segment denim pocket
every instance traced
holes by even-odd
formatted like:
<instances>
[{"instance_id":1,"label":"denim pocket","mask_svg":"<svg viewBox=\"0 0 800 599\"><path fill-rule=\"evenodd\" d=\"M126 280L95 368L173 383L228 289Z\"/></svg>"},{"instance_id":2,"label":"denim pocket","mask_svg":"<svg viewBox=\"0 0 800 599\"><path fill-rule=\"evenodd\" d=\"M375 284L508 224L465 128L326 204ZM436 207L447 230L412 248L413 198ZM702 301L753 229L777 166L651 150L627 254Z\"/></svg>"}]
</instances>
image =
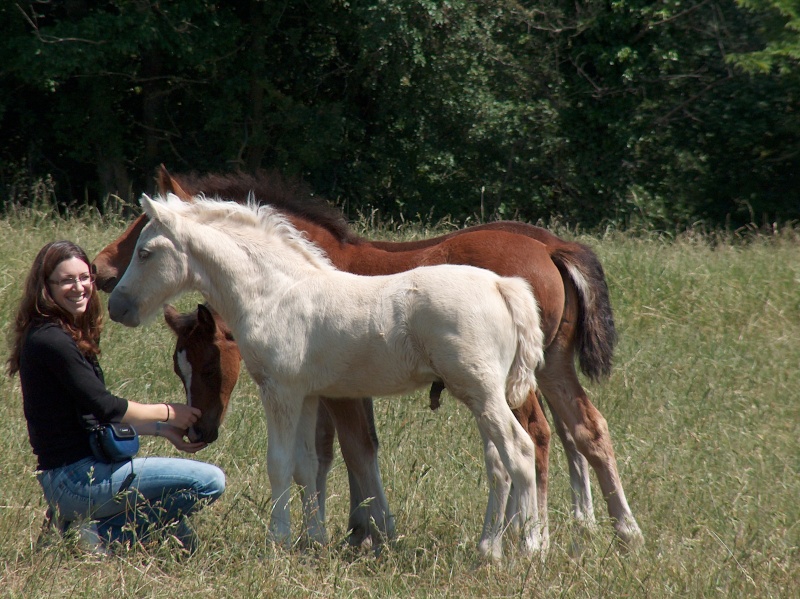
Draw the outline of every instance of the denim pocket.
<instances>
[{"instance_id":1,"label":"denim pocket","mask_svg":"<svg viewBox=\"0 0 800 599\"><path fill-rule=\"evenodd\" d=\"M91 458L86 458L71 464L39 473L37 476L48 504L55 509L62 519L71 520L87 517L91 514L92 506L99 499L102 492L102 484L95 487L93 483L96 479L92 469L94 462Z\"/></svg>"}]
</instances>

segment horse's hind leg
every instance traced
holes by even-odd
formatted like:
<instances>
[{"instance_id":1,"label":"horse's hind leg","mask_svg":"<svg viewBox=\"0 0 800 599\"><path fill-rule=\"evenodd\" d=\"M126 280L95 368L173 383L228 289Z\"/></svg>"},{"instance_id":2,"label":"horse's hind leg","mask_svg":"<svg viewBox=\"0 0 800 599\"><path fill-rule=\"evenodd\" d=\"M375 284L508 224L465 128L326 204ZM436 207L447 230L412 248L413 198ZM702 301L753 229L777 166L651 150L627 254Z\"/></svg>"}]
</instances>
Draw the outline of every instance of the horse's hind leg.
<instances>
[{"instance_id":1,"label":"horse's hind leg","mask_svg":"<svg viewBox=\"0 0 800 599\"><path fill-rule=\"evenodd\" d=\"M545 417L538 392L531 392L524 405L514 411L514 414L522 426L528 433L534 443L536 451L536 480L538 513L542 528L544 549L549 545L548 483L549 469L549 454L551 435L550 428ZM516 512L516 496L513 492L509 497L506 508L507 522L511 527L515 526L516 520L512 517Z\"/></svg>"},{"instance_id":2,"label":"horse's hind leg","mask_svg":"<svg viewBox=\"0 0 800 599\"><path fill-rule=\"evenodd\" d=\"M553 362L560 358L548 355L548 368L539 373L539 384L553 411L561 420L566 431L597 474L602 492L617 535L626 546L635 547L643 543L642 533L628 504L618 472L616 460L606 420L590 401L578 379L571 362L560 364L561 368Z\"/></svg>"},{"instance_id":3,"label":"horse's hind leg","mask_svg":"<svg viewBox=\"0 0 800 599\"><path fill-rule=\"evenodd\" d=\"M551 415L554 427L563 445L568 462L573 508L573 516L578 524L585 528L591 528L596 522L593 507L589 465L585 457L578 449L572 436L556 411L551 408Z\"/></svg>"}]
</instances>

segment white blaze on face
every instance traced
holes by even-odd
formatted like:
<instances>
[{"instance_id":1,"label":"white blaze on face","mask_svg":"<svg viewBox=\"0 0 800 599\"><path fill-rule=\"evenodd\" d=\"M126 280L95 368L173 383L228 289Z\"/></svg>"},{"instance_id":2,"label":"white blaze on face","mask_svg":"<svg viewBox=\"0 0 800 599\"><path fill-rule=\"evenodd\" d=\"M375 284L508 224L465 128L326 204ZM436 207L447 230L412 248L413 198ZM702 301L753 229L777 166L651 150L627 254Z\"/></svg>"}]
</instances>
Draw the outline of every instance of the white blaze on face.
<instances>
[{"instance_id":1,"label":"white blaze on face","mask_svg":"<svg viewBox=\"0 0 800 599\"><path fill-rule=\"evenodd\" d=\"M177 353L177 362L185 386L187 398L187 405L191 406L191 388L192 368L190 363L187 358L186 351L183 350Z\"/></svg>"}]
</instances>

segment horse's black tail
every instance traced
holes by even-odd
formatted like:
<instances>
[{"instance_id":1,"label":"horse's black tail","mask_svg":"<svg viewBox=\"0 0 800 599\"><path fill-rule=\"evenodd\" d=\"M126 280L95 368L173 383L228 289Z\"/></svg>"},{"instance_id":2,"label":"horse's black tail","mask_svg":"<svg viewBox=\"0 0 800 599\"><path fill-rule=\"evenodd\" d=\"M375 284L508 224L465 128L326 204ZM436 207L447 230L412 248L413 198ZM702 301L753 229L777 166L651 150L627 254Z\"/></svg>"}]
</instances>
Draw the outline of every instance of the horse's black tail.
<instances>
[{"instance_id":1,"label":"horse's black tail","mask_svg":"<svg viewBox=\"0 0 800 599\"><path fill-rule=\"evenodd\" d=\"M551 256L564 278L573 284L576 289L580 304L578 320L576 346L581 371L594 381L608 376L611 371L614 350L617 342L617 335L604 271L600 262L594 251L587 246L577 243L565 243L551 251Z\"/></svg>"}]
</instances>

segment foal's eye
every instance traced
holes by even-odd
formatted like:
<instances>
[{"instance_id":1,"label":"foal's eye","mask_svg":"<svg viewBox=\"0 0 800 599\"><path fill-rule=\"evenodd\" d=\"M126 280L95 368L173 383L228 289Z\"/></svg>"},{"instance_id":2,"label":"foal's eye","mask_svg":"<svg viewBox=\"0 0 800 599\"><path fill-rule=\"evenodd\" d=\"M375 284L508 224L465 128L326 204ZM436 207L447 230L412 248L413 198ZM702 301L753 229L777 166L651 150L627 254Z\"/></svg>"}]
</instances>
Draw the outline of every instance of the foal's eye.
<instances>
[{"instance_id":1,"label":"foal's eye","mask_svg":"<svg viewBox=\"0 0 800 599\"><path fill-rule=\"evenodd\" d=\"M145 249L140 249L138 252L138 256L139 260L143 261L147 259L150 256L151 252Z\"/></svg>"}]
</instances>

